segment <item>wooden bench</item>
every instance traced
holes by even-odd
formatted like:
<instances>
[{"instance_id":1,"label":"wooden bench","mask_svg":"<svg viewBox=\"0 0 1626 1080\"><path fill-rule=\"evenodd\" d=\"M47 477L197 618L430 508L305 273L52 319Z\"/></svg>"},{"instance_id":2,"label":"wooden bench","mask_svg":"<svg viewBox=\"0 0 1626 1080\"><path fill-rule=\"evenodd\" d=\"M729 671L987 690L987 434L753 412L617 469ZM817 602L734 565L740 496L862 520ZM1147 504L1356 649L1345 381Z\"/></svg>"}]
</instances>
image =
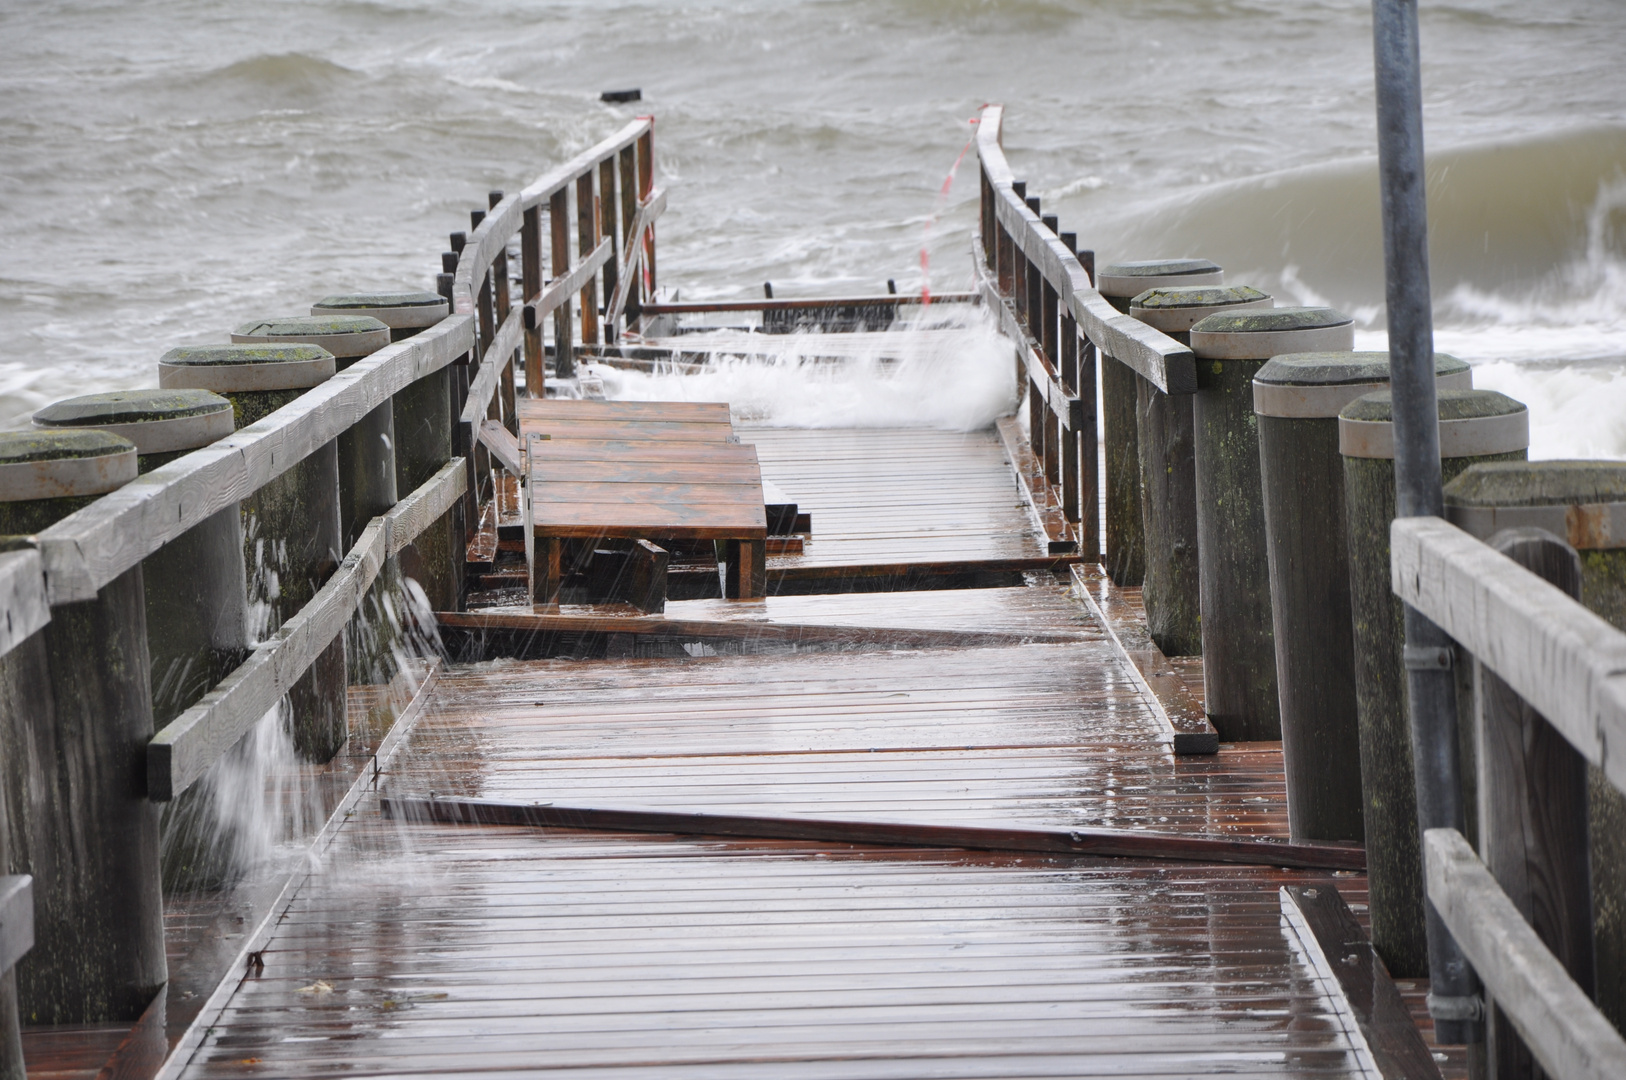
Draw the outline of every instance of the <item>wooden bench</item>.
<instances>
[{"instance_id":1,"label":"wooden bench","mask_svg":"<svg viewBox=\"0 0 1626 1080\"><path fill-rule=\"evenodd\" d=\"M565 541L615 539L661 543L718 541L724 545L725 595L732 599L759 599L765 594L767 525L762 482L755 447L735 442L727 404L668 402L619 402L531 399L518 404L521 434L529 453L529 499L535 548L533 556L533 600L556 604L564 572Z\"/></svg>"}]
</instances>

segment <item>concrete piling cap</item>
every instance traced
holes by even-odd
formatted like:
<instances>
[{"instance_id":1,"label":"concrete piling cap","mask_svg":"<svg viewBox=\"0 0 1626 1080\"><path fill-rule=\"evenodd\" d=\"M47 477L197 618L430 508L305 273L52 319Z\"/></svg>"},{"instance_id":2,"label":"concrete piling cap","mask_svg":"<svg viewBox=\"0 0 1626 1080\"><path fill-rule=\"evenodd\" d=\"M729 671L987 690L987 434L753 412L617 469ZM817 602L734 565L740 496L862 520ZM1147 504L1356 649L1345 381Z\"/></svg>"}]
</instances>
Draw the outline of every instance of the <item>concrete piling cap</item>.
<instances>
[{"instance_id":1,"label":"concrete piling cap","mask_svg":"<svg viewBox=\"0 0 1626 1080\"><path fill-rule=\"evenodd\" d=\"M1220 312L1208 316L1191 327L1191 347L1196 357L1217 360L1267 360L1274 356L1292 353L1333 351L1350 351L1353 347L1353 319L1329 307L1279 307Z\"/></svg>"},{"instance_id":2,"label":"concrete piling cap","mask_svg":"<svg viewBox=\"0 0 1626 1080\"><path fill-rule=\"evenodd\" d=\"M1209 260L1193 258L1177 258L1134 261L1115 263L1101 268L1097 273L1097 290L1104 296L1120 298L1134 297L1151 288L1184 285L1217 285L1223 282L1223 269Z\"/></svg>"},{"instance_id":3,"label":"concrete piling cap","mask_svg":"<svg viewBox=\"0 0 1626 1080\"><path fill-rule=\"evenodd\" d=\"M1572 460L1476 462L1444 488L1446 518L1482 540L1506 527L1539 527L1565 539L1578 550L1613 550L1626 548L1626 461Z\"/></svg>"},{"instance_id":4,"label":"concrete piling cap","mask_svg":"<svg viewBox=\"0 0 1626 1080\"><path fill-rule=\"evenodd\" d=\"M146 389L83 395L54 403L32 415L35 426L46 429L73 428L93 428L125 437L135 444L139 455L189 450L208 445L234 431L233 408L228 400L204 389Z\"/></svg>"},{"instance_id":5,"label":"concrete piling cap","mask_svg":"<svg viewBox=\"0 0 1626 1080\"><path fill-rule=\"evenodd\" d=\"M420 329L436 324L449 313L449 302L438 294L427 292L398 292L394 293L363 293L325 297L312 306L311 316L328 316L339 315L372 317L392 329Z\"/></svg>"},{"instance_id":6,"label":"concrete piling cap","mask_svg":"<svg viewBox=\"0 0 1626 1080\"><path fill-rule=\"evenodd\" d=\"M159 385L166 389L203 389L222 394L311 388L332 377L336 370L335 356L322 347L311 344L262 342L257 344L186 346L172 348L161 357L159 365Z\"/></svg>"},{"instance_id":7,"label":"concrete piling cap","mask_svg":"<svg viewBox=\"0 0 1626 1080\"><path fill-rule=\"evenodd\" d=\"M1275 303L1271 296L1251 286L1187 285L1150 288L1136 295L1130 302L1130 314L1163 333L1181 333L1189 331L1193 325L1210 315L1222 311L1271 307Z\"/></svg>"},{"instance_id":8,"label":"concrete piling cap","mask_svg":"<svg viewBox=\"0 0 1626 1080\"><path fill-rule=\"evenodd\" d=\"M136 445L126 438L100 430L38 430L0 433L0 501L11 502L98 495L111 491L136 478L138 471Z\"/></svg>"},{"instance_id":9,"label":"concrete piling cap","mask_svg":"<svg viewBox=\"0 0 1626 1080\"><path fill-rule=\"evenodd\" d=\"M312 315L263 319L243 324L232 331L231 340L236 343L281 342L315 344L327 350L340 360L366 356L390 343L389 327L379 319L360 315Z\"/></svg>"},{"instance_id":10,"label":"concrete piling cap","mask_svg":"<svg viewBox=\"0 0 1626 1080\"><path fill-rule=\"evenodd\" d=\"M1437 392L1440 453L1447 458L1486 456L1527 450L1529 443L1529 411L1524 404L1495 391L1472 389L1442 389ZM1339 414L1340 452L1348 457L1393 458L1392 392L1383 390L1365 394L1346 406Z\"/></svg>"},{"instance_id":11,"label":"concrete piling cap","mask_svg":"<svg viewBox=\"0 0 1626 1080\"><path fill-rule=\"evenodd\" d=\"M1292 418L1335 418L1344 407L1357 398L1388 386L1390 373L1388 352L1312 352L1275 356L1259 369L1254 379L1254 409L1258 415ZM1470 366L1453 356L1436 353L1435 362L1438 389L1472 389L1472 379Z\"/></svg>"}]
</instances>

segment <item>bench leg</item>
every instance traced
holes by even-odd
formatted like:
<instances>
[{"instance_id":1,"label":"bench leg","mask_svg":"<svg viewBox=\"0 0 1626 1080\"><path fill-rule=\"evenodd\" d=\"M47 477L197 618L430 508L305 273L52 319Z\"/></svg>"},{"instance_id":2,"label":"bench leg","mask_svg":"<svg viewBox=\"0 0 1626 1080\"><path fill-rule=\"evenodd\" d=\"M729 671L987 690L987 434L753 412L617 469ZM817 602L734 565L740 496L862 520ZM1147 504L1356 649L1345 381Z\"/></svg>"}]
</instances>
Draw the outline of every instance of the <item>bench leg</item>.
<instances>
[{"instance_id":1,"label":"bench leg","mask_svg":"<svg viewBox=\"0 0 1626 1080\"><path fill-rule=\"evenodd\" d=\"M764 599L766 592L766 545L763 539L731 540L725 542L726 575L725 580L725 595L728 599L749 600Z\"/></svg>"},{"instance_id":2,"label":"bench leg","mask_svg":"<svg viewBox=\"0 0 1626 1080\"><path fill-rule=\"evenodd\" d=\"M535 542L535 552L532 576L532 599L535 604L557 605L562 579L562 557L563 541L556 537L536 537Z\"/></svg>"}]
</instances>

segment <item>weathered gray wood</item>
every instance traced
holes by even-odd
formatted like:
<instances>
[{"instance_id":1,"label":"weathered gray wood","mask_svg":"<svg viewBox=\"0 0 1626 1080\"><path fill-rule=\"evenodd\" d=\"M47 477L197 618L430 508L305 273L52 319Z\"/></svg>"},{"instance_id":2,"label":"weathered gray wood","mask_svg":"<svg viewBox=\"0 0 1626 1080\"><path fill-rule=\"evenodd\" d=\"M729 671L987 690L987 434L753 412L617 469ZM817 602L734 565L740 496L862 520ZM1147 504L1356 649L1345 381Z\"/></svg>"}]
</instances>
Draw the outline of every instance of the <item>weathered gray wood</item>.
<instances>
[{"instance_id":1,"label":"weathered gray wood","mask_svg":"<svg viewBox=\"0 0 1626 1080\"><path fill-rule=\"evenodd\" d=\"M43 561L37 549L27 549L0 553L0 611L4 611L6 617L0 623L0 656L4 656L50 621L50 610L47 600Z\"/></svg>"},{"instance_id":2,"label":"weathered gray wood","mask_svg":"<svg viewBox=\"0 0 1626 1080\"><path fill-rule=\"evenodd\" d=\"M32 879L29 875L0 875L0 973L7 972L34 946L34 913ZM0 834L0 843L4 843L4 837Z\"/></svg>"},{"instance_id":3,"label":"weathered gray wood","mask_svg":"<svg viewBox=\"0 0 1626 1080\"><path fill-rule=\"evenodd\" d=\"M473 345L473 317L453 316L418 336L389 345L304 394L269 417L139 478L43 531L38 540L52 606L93 597L97 589L212 514L243 499L332 440L401 389L424 376L444 368Z\"/></svg>"},{"instance_id":4,"label":"weathered gray wood","mask_svg":"<svg viewBox=\"0 0 1626 1080\"><path fill-rule=\"evenodd\" d=\"M1052 360L1035 349L1035 342L1027 333L1015 311L1011 301L1000 294L996 284L980 257L973 262L977 275L978 294L987 308L996 315L1000 330L1018 344L1019 356L1032 386L1037 387L1043 402L1067 429L1076 433L1086 423L1086 408L1080 396L1069 392L1062 382ZM974 249L981 252L980 240L974 238Z\"/></svg>"},{"instance_id":5,"label":"weathered gray wood","mask_svg":"<svg viewBox=\"0 0 1626 1080\"><path fill-rule=\"evenodd\" d=\"M1619 629L1626 630L1626 462L1589 460L1521 462L1474 465L1445 488L1446 518L1483 540L1505 527L1531 526L1545 529L1565 539L1581 553L1581 603ZM1626 1030L1626 796L1612 786L1595 765L1588 765L1589 827L1596 985L1595 1001L1618 1030Z\"/></svg>"},{"instance_id":6,"label":"weathered gray wood","mask_svg":"<svg viewBox=\"0 0 1626 1080\"><path fill-rule=\"evenodd\" d=\"M1373 940L1396 977L1422 976L1427 971L1424 898L1409 715L1408 680L1402 657L1405 613L1391 586L1389 543L1390 523L1396 516L1393 460L1353 456L1343 453L1356 694ZM1493 391L1440 390L1437 409L1442 419L1494 418L1525 407ZM1341 411L1339 420L1385 421L1391 416L1387 390L1362 396ZM1442 457L1442 478L1449 481L1480 458ZM1522 450L1501 458L1524 457Z\"/></svg>"},{"instance_id":7,"label":"weathered gray wood","mask_svg":"<svg viewBox=\"0 0 1626 1080\"><path fill-rule=\"evenodd\" d=\"M1137 374L1137 445L1141 483L1143 532L1147 554L1142 595L1148 632L1166 656L1188 656L1201 654L1199 547L1197 525L1193 396L1165 394Z\"/></svg>"},{"instance_id":8,"label":"weathered gray wood","mask_svg":"<svg viewBox=\"0 0 1626 1080\"><path fill-rule=\"evenodd\" d=\"M1594 961L1588 864L1586 763L1548 723L1492 672L1475 663L1479 849L1486 866L1510 900L1583 991L1593 994ZM1495 550L1578 599L1582 573L1576 551L1550 532L1529 528L1500 531L1489 542ZM1533 1060L1495 1000L1489 1003L1487 1039L1493 1077L1504 1080L1535 1076Z\"/></svg>"},{"instance_id":9,"label":"weathered gray wood","mask_svg":"<svg viewBox=\"0 0 1626 1080\"><path fill-rule=\"evenodd\" d=\"M629 241L623 252L617 271L617 285L606 311L606 321L612 323L619 319L632 293L636 291L639 283L639 271L645 256L644 238L666 207L666 193L664 188L656 188L645 200L641 200L631 228Z\"/></svg>"},{"instance_id":10,"label":"weathered gray wood","mask_svg":"<svg viewBox=\"0 0 1626 1080\"><path fill-rule=\"evenodd\" d=\"M1602 767L1611 784L1626 791L1626 634L1560 591L1500 555L1465 532L1438 518L1395 519L1390 528L1390 571L1395 595L1442 627L1552 723L1590 763Z\"/></svg>"},{"instance_id":11,"label":"weathered gray wood","mask_svg":"<svg viewBox=\"0 0 1626 1080\"><path fill-rule=\"evenodd\" d=\"M525 474L520 458L519 442L501 423L491 420L481 422L479 430L479 440L491 453L498 464L515 476L524 476Z\"/></svg>"},{"instance_id":12,"label":"weathered gray wood","mask_svg":"<svg viewBox=\"0 0 1626 1080\"><path fill-rule=\"evenodd\" d=\"M33 922L31 880L27 875L0 876L0 1080L26 1080L26 1069L22 1050L14 965L33 945ZM9 863L6 839L6 828L3 793L0 793L0 869Z\"/></svg>"},{"instance_id":13,"label":"weathered gray wood","mask_svg":"<svg viewBox=\"0 0 1626 1080\"><path fill-rule=\"evenodd\" d=\"M193 783L213 761L238 742L259 719L285 695L338 636L388 556L396 553L454 505L467 486L462 459L455 459L385 516L374 519L347 555L341 567L296 615L203 699L155 735L147 747L148 797L158 801L173 799Z\"/></svg>"},{"instance_id":14,"label":"weathered gray wood","mask_svg":"<svg viewBox=\"0 0 1626 1080\"><path fill-rule=\"evenodd\" d=\"M1142 380L1134 370L1103 351L1100 373L1101 385L1100 417L1105 466L1103 564L1114 583L1122 587L1143 585L1147 558L1141 487L1137 383Z\"/></svg>"},{"instance_id":15,"label":"weathered gray wood","mask_svg":"<svg viewBox=\"0 0 1626 1080\"><path fill-rule=\"evenodd\" d=\"M542 320L572 298L574 294L580 291L599 269L609 263L615 256L613 243L607 237L564 276L553 280L534 301L528 302L525 306L532 310L535 325L541 325ZM490 351L496 352L496 342ZM530 396L541 397L539 393Z\"/></svg>"},{"instance_id":16,"label":"weathered gray wood","mask_svg":"<svg viewBox=\"0 0 1626 1080\"><path fill-rule=\"evenodd\" d=\"M1428 897L1484 983L1549 1074L1567 1080L1602 1080L1626 1076L1626 1042L1543 944L1459 832L1433 828L1424 836ZM1397 525L1439 520L1415 518L1397 521Z\"/></svg>"}]
</instances>

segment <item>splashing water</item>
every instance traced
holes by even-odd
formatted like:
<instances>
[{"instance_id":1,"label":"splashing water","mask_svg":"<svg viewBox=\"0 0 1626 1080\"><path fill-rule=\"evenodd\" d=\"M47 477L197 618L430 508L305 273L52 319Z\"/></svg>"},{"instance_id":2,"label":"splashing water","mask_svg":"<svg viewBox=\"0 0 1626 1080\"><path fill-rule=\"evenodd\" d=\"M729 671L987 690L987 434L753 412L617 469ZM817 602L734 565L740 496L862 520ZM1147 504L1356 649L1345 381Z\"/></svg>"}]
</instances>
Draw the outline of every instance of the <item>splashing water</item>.
<instances>
[{"instance_id":1,"label":"splashing water","mask_svg":"<svg viewBox=\"0 0 1626 1080\"><path fill-rule=\"evenodd\" d=\"M990 315L980 307L935 305L924 315L887 333L864 335L856 352L831 360L822 334L765 335L720 331L718 337L741 351L722 354L693 374L667 364L650 371L631 371L600 364L589 365L590 372L603 380L607 397L623 400L680 400L729 402L736 424L772 427L919 427L966 431L987 427L1015 406L1010 342L999 334ZM708 334L685 336L684 342L704 342Z\"/></svg>"}]
</instances>

